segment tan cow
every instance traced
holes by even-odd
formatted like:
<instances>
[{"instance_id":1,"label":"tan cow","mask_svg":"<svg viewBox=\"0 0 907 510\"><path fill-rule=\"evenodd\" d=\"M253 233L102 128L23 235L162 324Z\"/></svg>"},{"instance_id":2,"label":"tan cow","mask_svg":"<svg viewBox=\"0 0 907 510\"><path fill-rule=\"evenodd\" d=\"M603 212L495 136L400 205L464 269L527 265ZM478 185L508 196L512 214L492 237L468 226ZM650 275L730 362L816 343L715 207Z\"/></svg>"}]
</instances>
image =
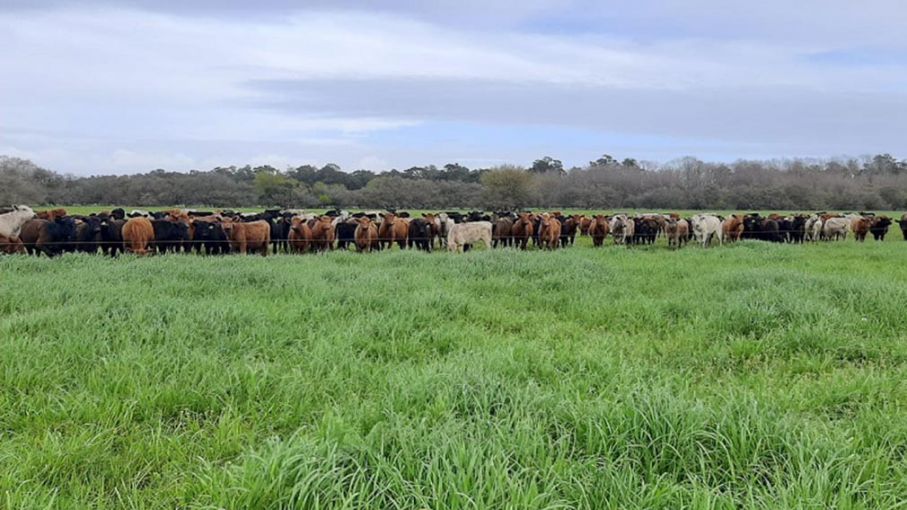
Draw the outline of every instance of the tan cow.
<instances>
[{"instance_id":1,"label":"tan cow","mask_svg":"<svg viewBox=\"0 0 907 510\"><path fill-rule=\"evenodd\" d=\"M356 219L358 223L354 233L355 244L359 252L368 252L380 250L380 245L378 241L378 232L377 228L370 218L366 217Z\"/></svg>"},{"instance_id":2,"label":"tan cow","mask_svg":"<svg viewBox=\"0 0 907 510\"><path fill-rule=\"evenodd\" d=\"M408 219L399 217L393 213L386 213L382 215L383 219L378 230L379 240L383 247L389 248L396 242L400 249L405 249L408 241L409 225Z\"/></svg>"},{"instance_id":3,"label":"tan cow","mask_svg":"<svg viewBox=\"0 0 907 510\"><path fill-rule=\"evenodd\" d=\"M678 219L672 218L666 221L666 235L669 247L676 249L680 248L689 240L689 223L684 219Z\"/></svg>"},{"instance_id":4,"label":"tan cow","mask_svg":"<svg viewBox=\"0 0 907 510\"><path fill-rule=\"evenodd\" d=\"M721 226L724 239L729 242L734 242L741 239L744 229L743 218L736 215L731 215L723 221Z\"/></svg>"},{"instance_id":5,"label":"tan cow","mask_svg":"<svg viewBox=\"0 0 907 510\"><path fill-rule=\"evenodd\" d=\"M540 219L539 236L540 245L544 248L551 250L555 249L560 245L561 223L554 214L542 214Z\"/></svg>"},{"instance_id":6,"label":"tan cow","mask_svg":"<svg viewBox=\"0 0 907 510\"><path fill-rule=\"evenodd\" d=\"M292 253L304 253L310 251L312 247L312 231L304 217L298 216L294 216L291 220L291 225L288 237L288 245Z\"/></svg>"},{"instance_id":7,"label":"tan cow","mask_svg":"<svg viewBox=\"0 0 907 510\"><path fill-rule=\"evenodd\" d=\"M528 241L533 238L534 234L533 216L529 213L520 213L511 228L511 236L515 246L517 246L523 250L527 249Z\"/></svg>"},{"instance_id":8,"label":"tan cow","mask_svg":"<svg viewBox=\"0 0 907 510\"><path fill-rule=\"evenodd\" d=\"M233 251L242 254L259 252L263 257L268 255L270 243L270 225L267 221L261 220L249 222L239 221L235 220L223 223L223 228L229 239Z\"/></svg>"},{"instance_id":9,"label":"tan cow","mask_svg":"<svg viewBox=\"0 0 907 510\"><path fill-rule=\"evenodd\" d=\"M603 215L595 215L590 221L587 227L587 233L592 239L594 247L602 247L610 231L610 226L609 219Z\"/></svg>"},{"instance_id":10,"label":"tan cow","mask_svg":"<svg viewBox=\"0 0 907 510\"><path fill-rule=\"evenodd\" d=\"M135 217L129 219L124 225L122 231L122 236L124 244L124 248L127 253L132 253L142 256L149 254L149 248L154 241L155 237L153 225L149 219L144 217Z\"/></svg>"},{"instance_id":11,"label":"tan cow","mask_svg":"<svg viewBox=\"0 0 907 510\"><path fill-rule=\"evenodd\" d=\"M333 222L333 218L329 216L320 216L322 217L310 221L310 226L312 230L312 238L313 248L318 251L329 251L334 249L335 233L335 226Z\"/></svg>"},{"instance_id":12,"label":"tan cow","mask_svg":"<svg viewBox=\"0 0 907 510\"><path fill-rule=\"evenodd\" d=\"M872 218L867 217L851 218L851 230L853 231L856 241L860 242L864 242L869 232L872 225Z\"/></svg>"}]
</instances>

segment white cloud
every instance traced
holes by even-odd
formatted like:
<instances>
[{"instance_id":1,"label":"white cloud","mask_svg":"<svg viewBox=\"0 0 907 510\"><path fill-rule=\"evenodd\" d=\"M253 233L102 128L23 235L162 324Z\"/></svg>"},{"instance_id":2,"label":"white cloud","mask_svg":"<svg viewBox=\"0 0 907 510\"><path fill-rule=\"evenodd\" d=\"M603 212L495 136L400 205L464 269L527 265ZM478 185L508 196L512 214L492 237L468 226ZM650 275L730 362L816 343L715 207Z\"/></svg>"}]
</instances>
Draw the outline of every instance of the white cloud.
<instances>
[{"instance_id":1,"label":"white cloud","mask_svg":"<svg viewBox=\"0 0 907 510\"><path fill-rule=\"evenodd\" d=\"M881 44L889 53L905 50L904 8L890 0L855 4L841 0L806 0L796 5L772 1L737 9L732 3L703 0L682 3L648 0L619 12L593 2L539 0L518 8L505 3L471 2L459 11L500 21L500 30L481 22L481 31L443 20L457 10L450 5L408 11L397 3L380 12L344 11L296 11L279 18L211 17L125 8L71 6L0 13L4 51L0 53L0 144L37 158L36 162L75 171L116 171L162 167L184 169L214 161L239 164L255 159L299 163L293 158L314 158L362 166L364 160L376 165L425 163L426 151L398 139L395 146L375 148L372 136L439 121L570 126L614 132L624 126L639 134L664 134L736 141L744 149L791 125L808 136L793 136L787 150L836 152L842 140L855 146L873 137L861 112L904 114L905 65L811 64L806 55ZM567 11L570 23L600 23L604 30L538 30L519 27L550 15L552 28ZM615 105L627 121L618 123L599 107L617 98L636 107L635 112ZM835 146L823 142L819 135L828 123L835 124ZM325 94L309 83L336 83L343 93ZM495 159L494 140L483 140L482 160ZM301 84L296 89L255 86L268 81ZM809 107L797 108L799 97L810 97ZM395 83L410 96L392 94ZM453 146L445 152L463 154L464 147ZM752 125L727 129L730 122ZM430 85L456 82L455 88ZM813 122L816 139L807 139ZM659 153L663 147L651 146L648 153ZM684 105L663 100L678 97ZM570 104L571 96L587 104ZM567 113L551 111L554 103ZM533 104L533 96L548 104ZM753 118L733 118L756 112Z\"/></svg>"}]
</instances>

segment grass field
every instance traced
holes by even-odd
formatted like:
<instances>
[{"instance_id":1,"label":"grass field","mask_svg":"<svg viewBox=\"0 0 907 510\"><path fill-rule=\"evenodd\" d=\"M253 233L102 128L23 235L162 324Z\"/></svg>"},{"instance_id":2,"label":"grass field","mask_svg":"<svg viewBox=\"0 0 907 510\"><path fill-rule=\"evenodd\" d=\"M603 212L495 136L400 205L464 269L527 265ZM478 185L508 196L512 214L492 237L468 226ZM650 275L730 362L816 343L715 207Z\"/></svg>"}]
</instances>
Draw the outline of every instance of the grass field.
<instances>
[{"instance_id":1,"label":"grass field","mask_svg":"<svg viewBox=\"0 0 907 510\"><path fill-rule=\"evenodd\" d=\"M681 250L578 247L557 252L478 251L459 256L396 251L367 255L336 253L323 256L106 258L70 254L59 259L0 256L0 508L516 508L896 508L907 500L907 245L894 230L886 243L832 243L798 246L744 242L727 248Z\"/></svg>"}]
</instances>

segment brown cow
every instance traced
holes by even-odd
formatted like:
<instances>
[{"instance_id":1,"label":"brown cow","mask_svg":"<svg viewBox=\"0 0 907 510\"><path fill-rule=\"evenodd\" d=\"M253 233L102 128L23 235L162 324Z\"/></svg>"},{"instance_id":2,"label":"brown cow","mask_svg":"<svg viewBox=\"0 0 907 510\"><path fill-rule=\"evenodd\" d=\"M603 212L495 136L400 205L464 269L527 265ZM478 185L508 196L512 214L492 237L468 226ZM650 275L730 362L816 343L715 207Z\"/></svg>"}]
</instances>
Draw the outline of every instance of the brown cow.
<instances>
[{"instance_id":1,"label":"brown cow","mask_svg":"<svg viewBox=\"0 0 907 510\"><path fill-rule=\"evenodd\" d=\"M298 253L306 253L312 249L312 231L305 218L298 216L294 216L291 220L291 225L288 237L288 243L291 252Z\"/></svg>"},{"instance_id":2,"label":"brown cow","mask_svg":"<svg viewBox=\"0 0 907 510\"><path fill-rule=\"evenodd\" d=\"M434 246L434 240L438 238L438 246L441 247L441 222L439 217L437 214L429 213L423 213L423 217L430 227L431 233L430 245Z\"/></svg>"},{"instance_id":3,"label":"brown cow","mask_svg":"<svg viewBox=\"0 0 907 510\"><path fill-rule=\"evenodd\" d=\"M539 236L541 247L549 249L556 249L560 241L561 229L561 223L557 220L555 215L551 214L543 214L540 219L540 227Z\"/></svg>"},{"instance_id":4,"label":"brown cow","mask_svg":"<svg viewBox=\"0 0 907 510\"><path fill-rule=\"evenodd\" d=\"M681 248L689 239L689 225L687 221L682 219L676 219L672 218L667 220L665 228L668 246L672 248Z\"/></svg>"},{"instance_id":5,"label":"brown cow","mask_svg":"<svg viewBox=\"0 0 907 510\"><path fill-rule=\"evenodd\" d=\"M172 210L162 211L165 213L165 217L162 219L167 219L173 221L182 221L187 224L191 223L193 218L188 214L188 210L178 209L170 209Z\"/></svg>"},{"instance_id":6,"label":"brown cow","mask_svg":"<svg viewBox=\"0 0 907 510\"><path fill-rule=\"evenodd\" d=\"M36 212L37 218L52 221L67 216L67 210L60 208L56 209L41 211Z\"/></svg>"},{"instance_id":7,"label":"brown cow","mask_svg":"<svg viewBox=\"0 0 907 510\"><path fill-rule=\"evenodd\" d=\"M267 221L261 220L249 222L245 222L239 221L239 218L235 218L231 221L225 221L222 226L229 239L233 251L243 254L259 252L263 257L268 255L270 243L270 225Z\"/></svg>"},{"instance_id":8,"label":"brown cow","mask_svg":"<svg viewBox=\"0 0 907 510\"><path fill-rule=\"evenodd\" d=\"M509 217L500 217L493 222L493 247L505 247L512 246L513 242L513 220Z\"/></svg>"},{"instance_id":9,"label":"brown cow","mask_svg":"<svg viewBox=\"0 0 907 510\"><path fill-rule=\"evenodd\" d=\"M567 244L572 245L575 243L575 238L580 227L584 215L573 215L571 216L567 216L562 223L561 242L565 247Z\"/></svg>"},{"instance_id":10,"label":"brown cow","mask_svg":"<svg viewBox=\"0 0 907 510\"><path fill-rule=\"evenodd\" d=\"M530 239L534 237L534 231L533 216L529 213L520 213L517 218L512 227L511 232L514 245L523 250L527 249L527 246Z\"/></svg>"},{"instance_id":11,"label":"brown cow","mask_svg":"<svg viewBox=\"0 0 907 510\"><path fill-rule=\"evenodd\" d=\"M581 236L589 235L589 229L593 222L593 218L589 218L584 215L581 218L579 225L579 228Z\"/></svg>"},{"instance_id":12,"label":"brown cow","mask_svg":"<svg viewBox=\"0 0 907 510\"><path fill-rule=\"evenodd\" d=\"M735 242L741 238L744 230L743 218L736 215L731 215L722 222L722 227L724 240L730 242Z\"/></svg>"},{"instance_id":13,"label":"brown cow","mask_svg":"<svg viewBox=\"0 0 907 510\"><path fill-rule=\"evenodd\" d=\"M408 237L409 227L407 219L398 217L393 213L382 214L383 220L378 230L379 240L383 247L390 247L396 242L401 250L406 248Z\"/></svg>"},{"instance_id":14,"label":"brown cow","mask_svg":"<svg viewBox=\"0 0 907 510\"><path fill-rule=\"evenodd\" d=\"M864 242L869 232L872 225L872 219L867 217L862 217L858 218L854 218L851 223L851 229L855 236L856 241L860 242Z\"/></svg>"},{"instance_id":15,"label":"brown cow","mask_svg":"<svg viewBox=\"0 0 907 510\"><path fill-rule=\"evenodd\" d=\"M609 219L603 215L597 215L592 218L587 230L588 234L592 239L594 247L601 247L608 235L610 230Z\"/></svg>"},{"instance_id":16,"label":"brown cow","mask_svg":"<svg viewBox=\"0 0 907 510\"><path fill-rule=\"evenodd\" d=\"M15 236L7 238L7 237L0 236L0 253L11 254L25 254L26 250L24 245L20 238Z\"/></svg>"},{"instance_id":17,"label":"brown cow","mask_svg":"<svg viewBox=\"0 0 907 510\"><path fill-rule=\"evenodd\" d=\"M149 254L149 248L155 240L155 236L153 224L148 218L142 217L135 217L130 219L123 225L122 236L126 253L132 253L142 256Z\"/></svg>"},{"instance_id":18,"label":"brown cow","mask_svg":"<svg viewBox=\"0 0 907 510\"><path fill-rule=\"evenodd\" d=\"M357 218L358 224L354 233L355 244L359 252L368 252L380 250L380 245L378 241L378 230L375 224L367 217Z\"/></svg>"},{"instance_id":19,"label":"brown cow","mask_svg":"<svg viewBox=\"0 0 907 510\"><path fill-rule=\"evenodd\" d=\"M315 218L309 222L312 232L312 242L313 248L317 251L328 251L334 249L335 231L335 227L333 223L333 218L329 216L323 216Z\"/></svg>"}]
</instances>

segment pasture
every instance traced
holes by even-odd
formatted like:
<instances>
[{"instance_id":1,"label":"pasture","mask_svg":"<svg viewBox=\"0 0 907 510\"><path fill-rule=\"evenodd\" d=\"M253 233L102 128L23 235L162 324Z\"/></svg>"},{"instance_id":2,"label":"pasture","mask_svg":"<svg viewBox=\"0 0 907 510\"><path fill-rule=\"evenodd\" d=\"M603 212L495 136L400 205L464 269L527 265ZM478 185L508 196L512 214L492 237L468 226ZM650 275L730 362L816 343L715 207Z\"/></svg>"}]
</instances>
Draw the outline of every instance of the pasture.
<instances>
[{"instance_id":1,"label":"pasture","mask_svg":"<svg viewBox=\"0 0 907 510\"><path fill-rule=\"evenodd\" d=\"M126 256L115 260L72 253L57 259L0 256L0 428L0 486L4 508L683 508L893 508L907 500L907 387L904 383L907 363L907 244L892 235L885 243L825 243L800 246L750 242L714 249L590 248L586 245L555 252L478 251L460 255L409 251L268 257Z\"/></svg>"}]
</instances>

